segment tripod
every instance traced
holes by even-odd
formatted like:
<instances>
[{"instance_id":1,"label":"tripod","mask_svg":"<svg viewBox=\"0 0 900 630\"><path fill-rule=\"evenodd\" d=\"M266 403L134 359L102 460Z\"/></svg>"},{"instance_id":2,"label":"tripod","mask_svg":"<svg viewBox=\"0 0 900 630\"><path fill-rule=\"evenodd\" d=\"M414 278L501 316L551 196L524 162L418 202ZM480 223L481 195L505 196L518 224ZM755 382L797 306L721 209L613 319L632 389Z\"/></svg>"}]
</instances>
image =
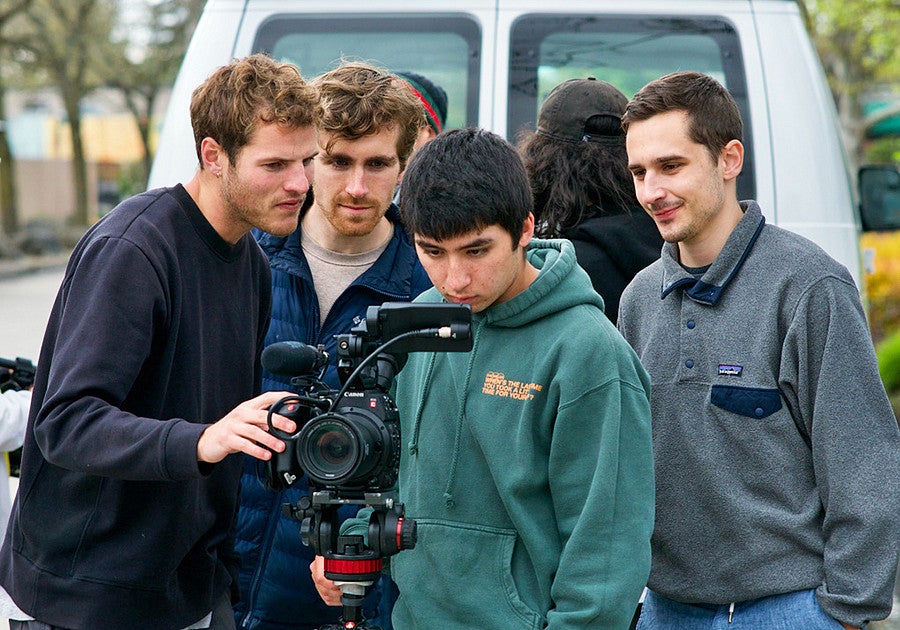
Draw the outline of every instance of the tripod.
<instances>
[{"instance_id":1,"label":"tripod","mask_svg":"<svg viewBox=\"0 0 900 630\"><path fill-rule=\"evenodd\" d=\"M381 630L379 626L366 623L362 610L366 587L370 585L380 576L383 566L383 558L414 547L416 542L416 522L405 518L404 506L379 492L365 492L362 498L341 496L334 490L315 491L311 497L302 497L296 506L284 505L286 516L301 521L301 537L303 542L324 558L324 572L326 577L334 581L341 589L342 616L339 623L322 626L318 630ZM348 504L362 505L373 508L368 523L367 536L356 534L341 535L338 508Z\"/></svg>"}]
</instances>

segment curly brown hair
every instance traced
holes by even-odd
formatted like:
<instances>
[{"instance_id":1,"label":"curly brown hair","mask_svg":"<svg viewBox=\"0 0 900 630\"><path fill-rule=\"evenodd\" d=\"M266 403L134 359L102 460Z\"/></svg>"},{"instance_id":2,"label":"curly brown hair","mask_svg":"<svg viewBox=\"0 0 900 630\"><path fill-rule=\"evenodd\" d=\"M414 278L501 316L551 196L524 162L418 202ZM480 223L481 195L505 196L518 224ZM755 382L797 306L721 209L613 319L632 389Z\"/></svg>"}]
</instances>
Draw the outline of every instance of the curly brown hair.
<instances>
[{"instance_id":1,"label":"curly brown hair","mask_svg":"<svg viewBox=\"0 0 900 630\"><path fill-rule=\"evenodd\" d=\"M240 150L247 144L260 123L276 123L291 128L315 125L320 113L316 91L305 81L297 67L288 63L279 63L262 53L236 60L215 70L191 95L190 112L197 154L202 168L200 147L204 138L209 137L215 140L225 151L230 161L234 162Z\"/></svg>"},{"instance_id":2,"label":"curly brown hair","mask_svg":"<svg viewBox=\"0 0 900 630\"><path fill-rule=\"evenodd\" d=\"M397 145L398 157L402 171L411 153L419 131L427 124L425 111L420 102L403 81L385 70L362 62L343 62L339 67L316 78L313 82L319 93L322 113L318 126L319 130L333 133L332 143L338 139L355 140L395 126L400 130Z\"/></svg>"}]
</instances>

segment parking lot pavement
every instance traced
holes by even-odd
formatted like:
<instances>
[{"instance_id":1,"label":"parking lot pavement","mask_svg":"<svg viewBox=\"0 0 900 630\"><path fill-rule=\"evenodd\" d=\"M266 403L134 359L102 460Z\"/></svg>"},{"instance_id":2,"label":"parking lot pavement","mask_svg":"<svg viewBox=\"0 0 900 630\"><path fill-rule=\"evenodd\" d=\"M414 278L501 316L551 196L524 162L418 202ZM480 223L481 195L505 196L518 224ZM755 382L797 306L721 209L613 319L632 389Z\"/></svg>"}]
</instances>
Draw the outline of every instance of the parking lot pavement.
<instances>
[{"instance_id":1,"label":"parking lot pavement","mask_svg":"<svg viewBox=\"0 0 900 630\"><path fill-rule=\"evenodd\" d=\"M11 278L35 271L45 269L65 266L71 253L69 252L62 252L56 254L40 256L23 256L13 259L0 259L0 279L5 278Z\"/></svg>"}]
</instances>

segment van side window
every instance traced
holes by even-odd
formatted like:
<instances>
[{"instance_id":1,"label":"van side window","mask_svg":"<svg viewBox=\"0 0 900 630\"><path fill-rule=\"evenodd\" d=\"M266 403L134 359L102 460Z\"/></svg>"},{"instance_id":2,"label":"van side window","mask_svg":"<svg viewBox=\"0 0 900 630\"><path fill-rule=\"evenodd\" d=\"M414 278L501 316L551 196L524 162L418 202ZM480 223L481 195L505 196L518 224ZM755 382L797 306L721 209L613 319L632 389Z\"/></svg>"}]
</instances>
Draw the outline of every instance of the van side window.
<instances>
[{"instance_id":1,"label":"van side window","mask_svg":"<svg viewBox=\"0 0 900 630\"><path fill-rule=\"evenodd\" d=\"M448 128L477 125L482 37L479 24L467 14L404 14L357 17L343 17L333 14L275 15L260 26L253 44L253 52L267 52L275 58L296 64L305 77L310 79L337 66L342 59L365 61L392 71L412 71L422 74L445 88L448 95Z\"/></svg>"},{"instance_id":2,"label":"van side window","mask_svg":"<svg viewBox=\"0 0 900 630\"><path fill-rule=\"evenodd\" d=\"M534 129L540 105L554 86L568 79L592 76L615 85L629 98L647 82L674 71L689 70L707 73L725 85L737 101L744 123L745 158L743 171L738 180L739 199L755 198L751 121L740 41L733 25L721 17L623 16L525 14L514 22L510 38L509 97L507 116L507 137L514 138L521 129Z\"/></svg>"}]
</instances>

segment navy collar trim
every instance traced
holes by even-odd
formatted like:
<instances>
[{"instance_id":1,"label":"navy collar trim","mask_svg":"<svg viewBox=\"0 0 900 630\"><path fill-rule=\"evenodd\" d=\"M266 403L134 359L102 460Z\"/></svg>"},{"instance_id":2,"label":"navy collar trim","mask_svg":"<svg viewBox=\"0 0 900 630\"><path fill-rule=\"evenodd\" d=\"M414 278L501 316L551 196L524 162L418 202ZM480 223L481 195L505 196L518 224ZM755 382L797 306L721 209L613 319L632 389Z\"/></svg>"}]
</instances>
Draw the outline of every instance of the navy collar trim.
<instances>
[{"instance_id":1,"label":"navy collar trim","mask_svg":"<svg viewBox=\"0 0 900 630\"><path fill-rule=\"evenodd\" d=\"M754 232L737 261L733 265L729 274L720 285L706 283L702 278L684 277L662 288L660 298L663 299L673 291L679 288L684 288L685 295L697 302L712 306L716 305L725 289L730 283L742 267L765 226L765 218L760 215L760 220ZM709 275L708 271L703 277Z\"/></svg>"}]
</instances>

